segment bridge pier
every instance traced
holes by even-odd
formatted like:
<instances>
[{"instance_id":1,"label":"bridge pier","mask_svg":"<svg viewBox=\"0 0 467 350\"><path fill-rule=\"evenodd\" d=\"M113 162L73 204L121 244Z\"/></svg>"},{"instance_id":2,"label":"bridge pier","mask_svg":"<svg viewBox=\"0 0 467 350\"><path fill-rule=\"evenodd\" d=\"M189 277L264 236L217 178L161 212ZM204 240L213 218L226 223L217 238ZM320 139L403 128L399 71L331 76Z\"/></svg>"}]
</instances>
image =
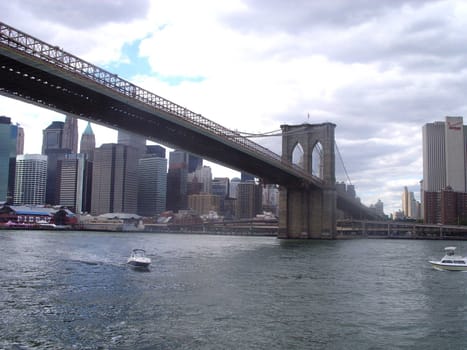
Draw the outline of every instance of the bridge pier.
<instances>
[{"instance_id":1,"label":"bridge pier","mask_svg":"<svg viewBox=\"0 0 467 350\"><path fill-rule=\"evenodd\" d=\"M322 181L322 187L307 184L280 186L279 223L278 238L300 238L304 239L321 238L334 238L337 232L336 221L336 209L337 197L335 185L335 168L334 133L335 125L331 123L322 124L282 125L282 158L299 166ZM297 156L297 150L303 153Z\"/></svg>"}]
</instances>

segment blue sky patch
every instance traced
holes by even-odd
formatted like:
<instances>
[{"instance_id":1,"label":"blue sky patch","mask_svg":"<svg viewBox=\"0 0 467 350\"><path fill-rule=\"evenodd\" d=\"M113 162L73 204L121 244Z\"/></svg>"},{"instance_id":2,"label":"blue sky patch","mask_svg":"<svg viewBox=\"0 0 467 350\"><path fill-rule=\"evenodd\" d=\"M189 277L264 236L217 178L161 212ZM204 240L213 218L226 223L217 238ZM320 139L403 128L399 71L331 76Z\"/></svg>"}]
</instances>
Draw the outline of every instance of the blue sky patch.
<instances>
[{"instance_id":1,"label":"blue sky patch","mask_svg":"<svg viewBox=\"0 0 467 350\"><path fill-rule=\"evenodd\" d=\"M117 74L124 79L131 81L132 78L137 75L142 75L153 76L165 83L171 86L175 86L185 82L198 83L204 81L205 77L199 76L165 75L153 71L152 70L147 58L139 56L139 46L142 39L140 40L136 40L130 44L126 43L122 49L122 55L123 59L118 62L114 62L104 67L111 72Z\"/></svg>"}]
</instances>

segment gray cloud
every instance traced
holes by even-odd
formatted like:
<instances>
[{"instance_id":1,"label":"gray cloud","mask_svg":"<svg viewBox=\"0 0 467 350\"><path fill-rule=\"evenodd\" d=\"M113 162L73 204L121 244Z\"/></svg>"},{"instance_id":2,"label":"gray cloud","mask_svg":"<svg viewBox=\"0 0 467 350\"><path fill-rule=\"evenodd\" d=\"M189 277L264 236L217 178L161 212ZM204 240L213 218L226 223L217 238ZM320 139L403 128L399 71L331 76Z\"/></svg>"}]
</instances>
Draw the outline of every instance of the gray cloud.
<instances>
[{"instance_id":1,"label":"gray cloud","mask_svg":"<svg viewBox=\"0 0 467 350\"><path fill-rule=\"evenodd\" d=\"M5 1L0 3L0 12L5 20L9 18L17 19L20 13L24 16L32 15L39 21L56 23L74 29L88 29L96 28L102 25L110 22L119 23L125 23L145 16L149 8L149 0L132 0L131 2L123 0L74 0L74 2L50 0L22 0L18 1Z\"/></svg>"}]
</instances>

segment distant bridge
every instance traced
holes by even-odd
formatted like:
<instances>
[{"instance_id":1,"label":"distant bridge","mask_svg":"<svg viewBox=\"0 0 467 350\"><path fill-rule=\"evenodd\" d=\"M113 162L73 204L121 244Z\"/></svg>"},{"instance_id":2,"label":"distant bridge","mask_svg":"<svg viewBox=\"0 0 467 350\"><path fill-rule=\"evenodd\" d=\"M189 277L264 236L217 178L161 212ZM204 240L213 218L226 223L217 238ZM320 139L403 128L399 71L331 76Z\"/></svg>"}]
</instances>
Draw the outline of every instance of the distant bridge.
<instances>
[{"instance_id":1,"label":"distant bridge","mask_svg":"<svg viewBox=\"0 0 467 350\"><path fill-rule=\"evenodd\" d=\"M280 156L234 131L228 129L200 115L137 86L109 72L68 53L56 46L51 45L0 22L0 94L114 128L123 129L175 148L185 149L204 158L226 166L253 174L266 183L279 184L282 190L282 237L309 237L319 235L324 231L331 235L335 234L335 217L336 205L347 212L358 212L360 216L374 217L374 213L366 207L335 192L334 163L334 125L329 123L315 125L305 124L309 134L308 139L300 142L309 143L312 139L324 143L328 166L328 176L320 177L312 175L311 164L301 167L292 162L293 138L293 133L288 132L295 126L283 126L283 155ZM305 149L305 159L311 158L310 149ZM325 199L318 193L329 192ZM304 193L308 193L307 198L302 198Z\"/></svg>"}]
</instances>

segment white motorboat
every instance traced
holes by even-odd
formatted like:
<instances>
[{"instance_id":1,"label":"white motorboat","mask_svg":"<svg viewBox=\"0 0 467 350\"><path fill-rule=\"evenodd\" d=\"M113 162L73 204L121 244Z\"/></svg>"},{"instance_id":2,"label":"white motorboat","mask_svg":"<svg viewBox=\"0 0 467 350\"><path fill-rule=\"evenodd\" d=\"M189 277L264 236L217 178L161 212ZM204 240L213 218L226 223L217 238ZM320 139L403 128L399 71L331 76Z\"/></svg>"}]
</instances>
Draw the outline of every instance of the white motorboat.
<instances>
[{"instance_id":1,"label":"white motorboat","mask_svg":"<svg viewBox=\"0 0 467 350\"><path fill-rule=\"evenodd\" d=\"M128 259L127 263L133 267L146 268L151 264L151 260L150 258L146 256L146 254L145 250L141 249L133 249L131 253L131 255Z\"/></svg>"},{"instance_id":2,"label":"white motorboat","mask_svg":"<svg viewBox=\"0 0 467 350\"><path fill-rule=\"evenodd\" d=\"M440 270L461 271L467 271L467 258L456 254L456 247L451 246L449 247L445 247L445 256L441 260L437 261L429 261L432 266L436 269Z\"/></svg>"}]
</instances>

